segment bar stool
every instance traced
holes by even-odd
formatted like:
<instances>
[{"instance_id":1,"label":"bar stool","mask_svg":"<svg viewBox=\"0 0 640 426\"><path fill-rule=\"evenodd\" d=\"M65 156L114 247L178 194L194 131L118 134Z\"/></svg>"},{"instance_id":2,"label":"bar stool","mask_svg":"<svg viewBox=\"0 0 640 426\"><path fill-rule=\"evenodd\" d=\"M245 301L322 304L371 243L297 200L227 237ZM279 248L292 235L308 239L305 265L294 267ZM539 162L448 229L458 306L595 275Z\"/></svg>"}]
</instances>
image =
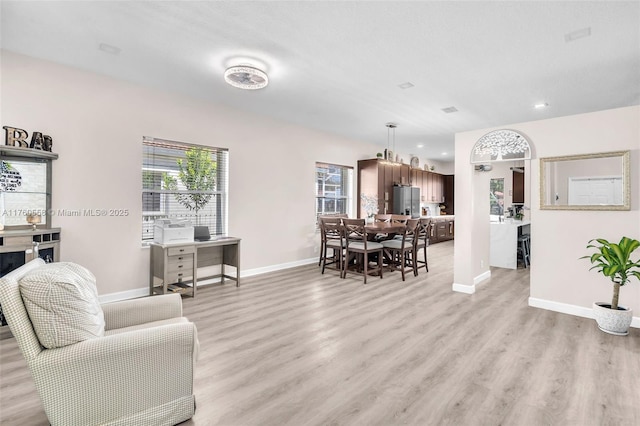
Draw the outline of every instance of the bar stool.
<instances>
[{"instance_id":1,"label":"bar stool","mask_svg":"<svg viewBox=\"0 0 640 426\"><path fill-rule=\"evenodd\" d=\"M518 259L521 259L525 269L530 265L530 234L524 234L518 237L518 246L517 251Z\"/></svg>"}]
</instances>

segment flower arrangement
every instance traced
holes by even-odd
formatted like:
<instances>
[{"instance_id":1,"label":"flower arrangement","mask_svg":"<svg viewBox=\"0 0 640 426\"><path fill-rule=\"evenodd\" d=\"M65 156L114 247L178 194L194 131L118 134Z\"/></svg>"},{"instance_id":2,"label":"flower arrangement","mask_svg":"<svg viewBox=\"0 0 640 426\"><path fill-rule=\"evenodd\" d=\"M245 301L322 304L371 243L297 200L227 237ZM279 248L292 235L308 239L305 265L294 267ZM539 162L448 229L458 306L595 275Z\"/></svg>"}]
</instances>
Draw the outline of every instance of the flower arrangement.
<instances>
[{"instance_id":1,"label":"flower arrangement","mask_svg":"<svg viewBox=\"0 0 640 426\"><path fill-rule=\"evenodd\" d=\"M361 194L362 206L368 218L372 218L376 214L378 213L378 200L377 196L373 195L374 196L369 196L363 193Z\"/></svg>"}]
</instances>

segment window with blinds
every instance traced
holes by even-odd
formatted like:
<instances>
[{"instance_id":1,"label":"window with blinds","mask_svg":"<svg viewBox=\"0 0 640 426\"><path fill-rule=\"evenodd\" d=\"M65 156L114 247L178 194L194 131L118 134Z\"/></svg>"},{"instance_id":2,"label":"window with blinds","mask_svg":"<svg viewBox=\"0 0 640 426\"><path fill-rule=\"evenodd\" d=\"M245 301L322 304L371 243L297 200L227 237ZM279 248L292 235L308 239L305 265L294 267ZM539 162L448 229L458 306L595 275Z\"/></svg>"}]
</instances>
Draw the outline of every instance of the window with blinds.
<instances>
[{"instance_id":1,"label":"window with blinds","mask_svg":"<svg viewBox=\"0 0 640 426\"><path fill-rule=\"evenodd\" d=\"M158 219L187 219L194 225L207 226L212 236L227 234L228 216L228 149L196 145L143 137L142 185L142 243L154 241L154 222Z\"/></svg>"},{"instance_id":2,"label":"window with blinds","mask_svg":"<svg viewBox=\"0 0 640 426\"><path fill-rule=\"evenodd\" d=\"M316 217L322 215L339 213L351 215L353 198L352 193L353 168L351 167L322 163L316 163Z\"/></svg>"}]
</instances>

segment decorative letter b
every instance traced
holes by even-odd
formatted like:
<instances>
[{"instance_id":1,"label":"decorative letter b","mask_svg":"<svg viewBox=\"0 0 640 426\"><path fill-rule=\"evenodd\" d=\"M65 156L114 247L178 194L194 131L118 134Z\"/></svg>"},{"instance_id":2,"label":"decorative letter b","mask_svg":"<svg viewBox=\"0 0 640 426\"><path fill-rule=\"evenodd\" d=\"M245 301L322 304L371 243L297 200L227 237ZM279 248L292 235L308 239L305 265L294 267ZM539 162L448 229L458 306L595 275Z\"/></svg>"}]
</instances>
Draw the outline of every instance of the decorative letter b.
<instances>
[{"instance_id":1,"label":"decorative letter b","mask_svg":"<svg viewBox=\"0 0 640 426\"><path fill-rule=\"evenodd\" d=\"M28 134L25 130L11 127L9 126L3 126L6 132L6 140L5 144L9 146L15 146L27 148L30 144L26 141Z\"/></svg>"}]
</instances>

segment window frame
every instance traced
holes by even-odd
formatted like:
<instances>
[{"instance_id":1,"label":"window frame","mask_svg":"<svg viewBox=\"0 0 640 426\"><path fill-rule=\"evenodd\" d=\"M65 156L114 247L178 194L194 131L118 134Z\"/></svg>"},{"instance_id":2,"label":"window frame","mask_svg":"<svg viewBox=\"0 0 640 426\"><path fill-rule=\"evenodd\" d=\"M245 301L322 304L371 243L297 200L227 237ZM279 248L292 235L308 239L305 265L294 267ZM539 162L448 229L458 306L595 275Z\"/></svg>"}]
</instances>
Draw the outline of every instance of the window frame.
<instances>
[{"instance_id":1,"label":"window frame","mask_svg":"<svg viewBox=\"0 0 640 426\"><path fill-rule=\"evenodd\" d=\"M192 225L203 225L208 226L212 236L224 236L228 234L229 166L229 150L225 148L173 141L144 136L142 146L141 185L142 228L141 241L144 247L154 241L154 223L156 219L167 218L175 219L184 218L190 221ZM175 160L186 158L186 152L192 149L200 149L209 153L209 158L216 163L215 187L210 190L193 190L185 189L184 185L177 176L179 168L176 160L176 165L166 163ZM213 197L200 209L193 214L193 209L189 209L180 204L176 197L169 197L177 194L185 195L200 194L209 194ZM163 175L168 172L177 180L178 189L166 189ZM153 173L152 188L149 187L145 173ZM149 198L152 198L151 206L160 210L145 210L149 205ZM171 150L175 150L175 155L171 155ZM155 187L160 181L160 188ZM149 153L146 147L151 147ZM199 216L203 212L208 214Z\"/></svg>"},{"instance_id":2,"label":"window frame","mask_svg":"<svg viewBox=\"0 0 640 426\"><path fill-rule=\"evenodd\" d=\"M317 225L317 219L320 215L342 213L352 216L354 202L353 197L353 189L354 167L318 161L315 164L315 177L314 181L315 203L315 216ZM340 170L340 183L328 186L339 186L342 191L333 190L334 196L327 196L325 190L321 195L319 191L320 187L319 182L319 169L324 168L335 168ZM336 208L329 212L325 210L319 211L320 200L332 200L336 203ZM337 211L337 205L340 200L344 200L344 211ZM342 182L345 171L347 175L347 182ZM340 194L334 195L338 192L344 192ZM322 206L326 205L323 201Z\"/></svg>"}]
</instances>

